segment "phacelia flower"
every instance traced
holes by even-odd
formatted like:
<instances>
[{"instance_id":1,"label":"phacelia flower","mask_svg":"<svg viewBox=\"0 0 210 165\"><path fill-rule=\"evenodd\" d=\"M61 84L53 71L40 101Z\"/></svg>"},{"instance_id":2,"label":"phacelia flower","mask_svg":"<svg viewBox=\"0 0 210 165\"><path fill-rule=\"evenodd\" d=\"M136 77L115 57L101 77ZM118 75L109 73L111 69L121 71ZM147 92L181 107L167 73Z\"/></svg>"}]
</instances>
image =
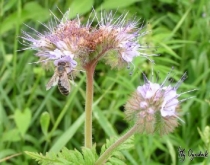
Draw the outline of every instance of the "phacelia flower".
<instances>
[{"instance_id":1,"label":"phacelia flower","mask_svg":"<svg viewBox=\"0 0 210 165\"><path fill-rule=\"evenodd\" d=\"M139 56L147 56L140 50L143 50L143 46L139 44L138 39L146 33L141 33L142 28L138 28L138 22L134 20L132 21L126 21L127 14L119 16L118 18L115 18L115 13L113 16L112 12L108 13L102 13L99 19L95 11L93 12L95 16L93 20L88 20L86 24L81 23L79 18L72 20L68 19L69 11L63 15L63 19L59 20L54 14L54 23L52 23L48 26L43 24L47 31L43 34L30 27L29 28L35 32L35 35L33 36L23 31L24 36L22 38L28 42L30 48L38 51L36 55L40 57L40 62L46 64L52 61L67 57L77 61L79 64L83 64L88 63L95 60L97 61L104 57L107 63L108 63L113 67L118 67L132 62L134 57ZM91 27L95 18L98 22L96 27ZM71 59L69 63L71 66Z\"/></svg>"},{"instance_id":2,"label":"phacelia flower","mask_svg":"<svg viewBox=\"0 0 210 165\"><path fill-rule=\"evenodd\" d=\"M178 125L178 120L179 119L180 103L185 100L178 100L179 96L187 92L180 94L177 93L177 89L186 78L186 72L175 86L167 85L169 86L164 86L167 79L161 84L150 82L144 74L145 84L137 87L137 90L133 94L131 98L130 98L125 106L126 111L125 112L127 121L133 121L139 125L139 132L153 133L156 132L160 134L165 134L173 131ZM187 91L190 92L192 91Z\"/></svg>"},{"instance_id":3,"label":"phacelia flower","mask_svg":"<svg viewBox=\"0 0 210 165\"><path fill-rule=\"evenodd\" d=\"M47 29L48 31L43 34L39 32L32 28L31 29L36 33L35 37L32 36L25 32L23 32L24 36L22 38L27 41L29 42L29 44L30 48L35 50L37 51L36 56L40 57L40 60L36 63L41 63L47 66L51 63L53 62L55 67L56 67L58 62L61 61L65 61L73 70L77 65L77 63L76 56L80 56L83 52L81 47L83 43L84 39L83 38L84 33L88 33L89 29L81 26L80 22L77 20L68 20L67 18L70 12L66 12L68 13L64 14L63 18L60 22L56 16L55 18L58 22L57 24L55 21L55 27L44 25ZM78 35L81 34L83 35Z\"/></svg>"},{"instance_id":4,"label":"phacelia flower","mask_svg":"<svg viewBox=\"0 0 210 165\"><path fill-rule=\"evenodd\" d=\"M139 33L142 29L137 26L138 22L134 20L132 21L126 21L127 14L119 16L116 20L112 12L102 14L98 19L96 12L92 10L95 15L93 19L89 19L86 24L81 24L79 17L70 21L69 17L69 11L64 14L62 19L60 20L52 13L54 17L54 21L52 20L49 25L42 24L48 30L42 34L35 29L27 26L36 33L32 35L23 31L23 35L24 36L20 37L26 41L30 48L37 51L36 56L39 56L39 61L34 63L41 63L45 68L49 68L49 66L53 66L55 71L58 66L58 63L65 63L68 67L66 71L67 72L72 74L75 70L87 69L87 66L95 66L99 60L103 59L106 63L110 65L114 68L115 67L119 68L123 66L127 65L132 62L134 57L139 56L144 56L146 55L140 51L144 48L138 43L139 36L142 36L146 33ZM98 21L96 27L92 27L92 24L95 20Z\"/></svg>"},{"instance_id":5,"label":"phacelia flower","mask_svg":"<svg viewBox=\"0 0 210 165\"><path fill-rule=\"evenodd\" d=\"M103 43L107 43L105 45L109 50L104 57L104 58L108 64L109 64L113 67L119 67L132 63L134 57L141 56L145 56L147 55L143 53L143 46L139 44L139 40L138 42L139 37L145 35L146 33L139 32L143 29L138 27L138 22L134 20L130 21L126 21L126 18L127 14L123 15L122 14L119 18L115 19L111 11L110 13L106 14L107 13L101 14L101 19L99 22L99 29L102 33Z\"/></svg>"}]
</instances>

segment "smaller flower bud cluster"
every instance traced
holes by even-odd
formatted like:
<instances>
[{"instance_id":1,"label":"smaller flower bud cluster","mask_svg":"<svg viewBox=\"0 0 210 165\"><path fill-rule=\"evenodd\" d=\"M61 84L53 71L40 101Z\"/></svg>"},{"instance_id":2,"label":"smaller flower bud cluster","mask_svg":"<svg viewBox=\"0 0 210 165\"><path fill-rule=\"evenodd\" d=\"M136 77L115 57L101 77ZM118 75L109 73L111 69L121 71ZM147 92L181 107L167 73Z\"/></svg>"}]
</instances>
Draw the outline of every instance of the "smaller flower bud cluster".
<instances>
[{"instance_id":1,"label":"smaller flower bud cluster","mask_svg":"<svg viewBox=\"0 0 210 165\"><path fill-rule=\"evenodd\" d=\"M172 85L164 86L164 84L167 79L161 84L153 83L148 80L144 74L145 84L138 87L126 104L125 109L126 118L129 122L132 121L139 125L139 132L153 133L156 132L160 134L166 134L173 131L178 125L179 114L180 108L180 102L177 98L182 94L177 94L177 90L180 85L186 78L186 72L181 79L177 83L174 87L170 86ZM190 92L192 91L187 91Z\"/></svg>"},{"instance_id":2,"label":"smaller flower bud cluster","mask_svg":"<svg viewBox=\"0 0 210 165\"><path fill-rule=\"evenodd\" d=\"M140 53L141 48L140 44L138 42L138 38L140 34L139 31L142 30L137 27L137 23L138 22L134 21L129 22L124 19L126 19L126 15L122 15L117 19L115 20L112 14L112 13L106 14L105 12L104 15L99 23L99 30L101 31L103 40L105 44L101 46L106 46L106 49L110 49L104 57L105 61L111 66L114 67L118 67L118 68L128 64L132 62L134 57L139 56L141 55L141 51Z\"/></svg>"}]
</instances>

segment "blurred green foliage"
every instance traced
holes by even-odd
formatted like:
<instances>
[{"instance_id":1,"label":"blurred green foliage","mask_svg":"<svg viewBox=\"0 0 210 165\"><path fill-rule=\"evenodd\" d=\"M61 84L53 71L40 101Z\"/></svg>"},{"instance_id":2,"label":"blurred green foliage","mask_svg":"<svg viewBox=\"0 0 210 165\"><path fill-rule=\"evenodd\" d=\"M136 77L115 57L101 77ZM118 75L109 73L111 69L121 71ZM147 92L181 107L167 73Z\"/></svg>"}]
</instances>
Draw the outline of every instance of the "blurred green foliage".
<instances>
[{"instance_id":1,"label":"blurred green foliage","mask_svg":"<svg viewBox=\"0 0 210 165\"><path fill-rule=\"evenodd\" d=\"M53 73L45 71L40 66L27 64L38 60L34 55L35 51L27 50L20 42L21 30L32 32L24 23L41 32L46 30L40 23L47 23L51 17L49 9L59 18L63 17L60 11L64 12L71 8L71 19L78 13L86 20L93 6L98 13L101 9L110 10L117 10L117 15L129 11L128 16L131 20L135 17L144 23L146 30L151 31L143 40L148 44L148 48L158 48L155 52L160 57L154 57L155 65L143 58L137 58L134 62L135 68L132 75L129 75L130 70L125 69L119 70L112 70L101 62L96 68L95 79L94 119L93 124L94 128L93 141L97 143L98 147L102 146L107 138L120 135L129 127L124 119L123 106L130 95L138 85L143 83L141 76L142 71L151 76L152 67L162 81L173 65L174 67L173 76L176 81L187 70L188 78L180 88L179 92L197 88L196 92L186 94L183 98L196 97L182 103L182 113L185 124L181 123L174 133L161 137L154 135L135 135L135 149L125 153L128 165L185 164L206 164L210 163L210 158L196 158L191 162L187 157L184 162L180 162L177 151L179 146L187 150L191 149L196 152L207 150L206 141L202 141L205 127L210 125L210 56L210 0L204 0L111 0L48 0L44 1L20 0L0 0L0 7L0 161L2 165L29 165L37 164L22 152L27 151L35 151L44 153L48 151L58 151L65 146L70 149L79 148L83 145L84 106L85 90L85 76L82 72L72 86L71 94L67 97L61 96L56 87L46 92L45 85ZM24 154L14 157L9 157L18 153Z\"/></svg>"}]
</instances>

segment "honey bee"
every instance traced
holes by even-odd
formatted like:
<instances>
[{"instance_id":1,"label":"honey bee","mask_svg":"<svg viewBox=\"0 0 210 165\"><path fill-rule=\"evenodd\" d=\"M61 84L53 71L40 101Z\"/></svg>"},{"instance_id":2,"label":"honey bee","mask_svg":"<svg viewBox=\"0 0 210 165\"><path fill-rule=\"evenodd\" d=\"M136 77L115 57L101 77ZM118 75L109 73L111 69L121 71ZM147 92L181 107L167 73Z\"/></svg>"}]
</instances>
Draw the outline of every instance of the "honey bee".
<instances>
[{"instance_id":1,"label":"honey bee","mask_svg":"<svg viewBox=\"0 0 210 165\"><path fill-rule=\"evenodd\" d=\"M69 94L70 90L69 77L67 76L69 76L66 69L68 66L66 62L58 62L57 69L56 67L55 72L54 74L50 80L47 84L46 86L46 90L48 90L53 86L58 85L58 90L59 88L60 93L66 96Z\"/></svg>"}]
</instances>

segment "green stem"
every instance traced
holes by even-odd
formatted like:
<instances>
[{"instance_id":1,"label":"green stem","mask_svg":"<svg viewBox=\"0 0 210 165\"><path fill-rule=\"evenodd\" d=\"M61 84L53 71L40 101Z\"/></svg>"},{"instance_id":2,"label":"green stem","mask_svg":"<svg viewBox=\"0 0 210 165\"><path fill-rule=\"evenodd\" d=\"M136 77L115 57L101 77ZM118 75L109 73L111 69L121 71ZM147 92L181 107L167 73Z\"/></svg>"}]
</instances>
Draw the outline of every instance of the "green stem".
<instances>
[{"instance_id":1,"label":"green stem","mask_svg":"<svg viewBox=\"0 0 210 165\"><path fill-rule=\"evenodd\" d=\"M94 92L93 85L94 80L93 77L95 69L95 65L92 65L90 64L85 67L86 71L86 80L87 78L86 85L86 94L85 111L85 147L90 148L92 147L92 112L93 96L93 90Z\"/></svg>"},{"instance_id":2,"label":"green stem","mask_svg":"<svg viewBox=\"0 0 210 165\"><path fill-rule=\"evenodd\" d=\"M100 165L104 164L112 153L117 147L123 143L136 132L139 126L136 123L129 131L122 136L113 144L102 154L96 162L95 165Z\"/></svg>"}]
</instances>

